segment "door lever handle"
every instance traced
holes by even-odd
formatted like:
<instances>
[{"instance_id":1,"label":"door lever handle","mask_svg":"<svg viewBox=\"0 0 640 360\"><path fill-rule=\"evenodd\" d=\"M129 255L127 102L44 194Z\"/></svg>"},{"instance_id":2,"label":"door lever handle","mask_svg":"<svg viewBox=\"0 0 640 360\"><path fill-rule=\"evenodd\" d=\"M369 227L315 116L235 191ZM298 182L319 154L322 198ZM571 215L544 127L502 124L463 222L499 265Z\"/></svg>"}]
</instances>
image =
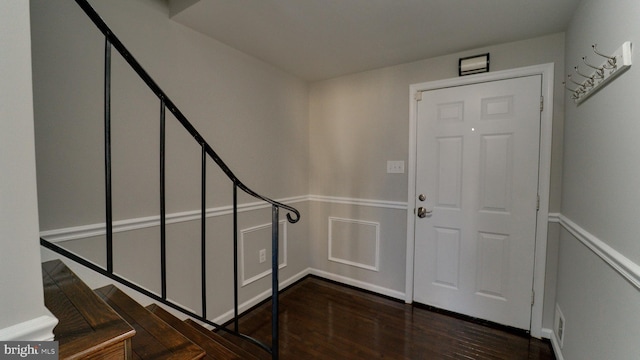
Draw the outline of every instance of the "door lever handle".
<instances>
[{"instance_id":1,"label":"door lever handle","mask_svg":"<svg viewBox=\"0 0 640 360\"><path fill-rule=\"evenodd\" d=\"M432 213L432 211L428 211L425 207L419 207L417 210L417 214L419 218L424 218Z\"/></svg>"}]
</instances>

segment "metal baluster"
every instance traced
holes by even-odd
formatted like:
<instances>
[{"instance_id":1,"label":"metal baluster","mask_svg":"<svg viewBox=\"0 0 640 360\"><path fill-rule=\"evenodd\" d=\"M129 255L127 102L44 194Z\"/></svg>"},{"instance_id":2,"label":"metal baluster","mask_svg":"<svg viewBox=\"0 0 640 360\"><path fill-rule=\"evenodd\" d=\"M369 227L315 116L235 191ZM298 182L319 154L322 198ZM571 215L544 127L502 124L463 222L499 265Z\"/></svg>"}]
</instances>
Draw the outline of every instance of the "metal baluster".
<instances>
[{"instance_id":1,"label":"metal baluster","mask_svg":"<svg viewBox=\"0 0 640 360\"><path fill-rule=\"evenodd\" d=\"M74 0L105 36L104 92L105 162L105 216L107 265L105 269L42 239L41 244L93 270L187 315L222 330L229 330L206 319L206 215L206 156L209 156L232 182L234 186L234 291L234 312L235 332L241 337L251 341L272 354L272 358L277 359L279 355L279 278L278 270L279 224L279 211L281 207L290 212L286 214L289 223L297 223L301 217L299 211L292 207L275 201L256 193L241 182L213 149L209 146L201 135L167 96L108 27L86 0ZM161 261L162 293L161 297L113 273L113 214L112 181L111 118L111 56L112 48L116 50L157 97L161 100L160 182ZM166 182L165 160L166 134L165 117L167 109L185 129L202 147L201 237L202 305L202 316L167 300L166 277ZM238 205L237 194L238 190L272 205L272 348L257 339L239 333L238 315Z\"/></svg>"},{"instance_id":2,"label":"metal baluster","mask_svg":"<svg viewBox=\"0 0 640 360\"><path fill-rule=\"evenodd\" d=\"M207 156L205 144L202 144L202 158L201 171L202 175L201 182L201 280L202 308L202 317L206 318L206 268L206 156Z\"/></svg>"},{"instance_id":3,"label":"metal baluster","mask_svg":"<svg viewBox=\"0 0 640 360\"><path fill-rule=\"evenodd\" d=\"M167 298L166 251L166 200L165 196L166 192L166 182L165 159L166 131L165 113L166 111L164 100L161 100L160 105L161 105L160 110L160 230L161 252L161 295L163 299Z\"/></svg>"},{"instance_id":4,"label":"metal baluster","mask_svg":"<svg viewBox=\"0 0 640 360\"><path fill-rule=\"evenodd\" d=\"M233 246L234 252L233 256L234 270L234 277L233 281L234 285L234 332L239 333L238 294L238 217L237 200L238 188L237 183L234 182L233 191Z\"/></svg>"},{"instance_id":5,"label":"metal baluster","mask_svg":"<svg viewBox=\"0 0 640 360\"><path fill-rule=\"evenodd\" d=\"M278 256L279 248L279 209L276 205L272 205L272 350L272 359L278 359L279 355L279 320L278 316L279 308L279 296L278 292L279 288L279 282L278 278L279 266Z\"/></svg>"},{"instance_id":6,"label":"metal baluster","mask_svg":"<svg viewBox=\"0 0 640 360\"><path fill-rule=\"evenodd\" d=\"M105 146L105 210L106 242L107 271L113 274L113 235L112 192L111 156L111 43L108 37L105 37L105 52L104 75L104 122L105 132L104 136Z\"/></svg>"}]
</instances>

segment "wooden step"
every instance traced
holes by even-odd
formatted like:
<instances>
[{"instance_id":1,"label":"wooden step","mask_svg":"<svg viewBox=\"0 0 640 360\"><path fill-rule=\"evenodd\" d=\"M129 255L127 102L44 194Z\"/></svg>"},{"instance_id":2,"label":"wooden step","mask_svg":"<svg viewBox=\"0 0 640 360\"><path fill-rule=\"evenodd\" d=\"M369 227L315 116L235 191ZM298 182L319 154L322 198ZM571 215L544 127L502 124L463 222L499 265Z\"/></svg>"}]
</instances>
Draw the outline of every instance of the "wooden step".
<instances>
[{"instance_id":1,"label":"wooden step","mask_svg":"<svg viewBox=\"0 0 640 360\"><path fill-rule=\"evenodd\" d=\"M271 355L263 349L248 341L229 334L223 336L213 331L207 329L198 323L190 319L186 319L184 322L209 337L219 342L236 353L247 357L242 358L250 359L269 360L271 359ZM233 341L229 339L234 339Z\"/></svg>"},{"instance_id":2,"label":"wooden step","mask_svg":"<svg viewBox=\"0 0 640 360\"><path fill-rule=\"evenodd\" d=\"M135 328L137 334L132 340L133 359L201 359L206 355L204 350L192 342L177 331L113 285L108 285L94 291L108 304L130 324Z\"/></svg>"},{"instance_id":3,"label":"wooden step","mask_svg":"<svg viewBox=\"0 0 640 360\"><path fill-rule=\"evenodd\" d=\"M131 359L131 339L135 334L135 330L103 301L60 260L52 260L42 264L43 275L45 306L60 320L54 331L55 340L59 342L59 359Z\"/></svg>"},{"instance_id":4,"label":"wooden step","mask_svg":"<svg viewBox=\"0 0 640 360\"><path fill-rule=\"evenodd\" d=\"M224 360L229 359L253 359L257 360L258 358L233 344L216 334L203 328L205 332L201 331L190 324L182 321L155 303L146 307L150 311L177 330L206 351L207 355L204 359L220 359Z\"/></svg>"}]
</instances>

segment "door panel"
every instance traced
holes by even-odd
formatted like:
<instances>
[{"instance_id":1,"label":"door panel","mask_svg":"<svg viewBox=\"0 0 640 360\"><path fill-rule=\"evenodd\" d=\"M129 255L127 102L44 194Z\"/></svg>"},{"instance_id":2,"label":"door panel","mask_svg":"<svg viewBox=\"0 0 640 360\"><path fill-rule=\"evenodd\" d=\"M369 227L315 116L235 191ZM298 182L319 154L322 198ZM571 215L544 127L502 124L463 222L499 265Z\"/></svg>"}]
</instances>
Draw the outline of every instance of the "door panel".
<instances>
[{"instance_id":1,"label":"door panel","mask_svg":"<svg viewBox=\"0 0 640 360\"><path fill-rule=\"evenodd\" d=\"M414 264L414 301L511 326L528 330L530 325L535 238L539 148L541 76L537 75L456 87L425 91L418 103L417 119L416 194L425 194L425 201L416 199L416 207L426 207L428 216L416 219L415 259Z\"/></svg>"},{"instance_id":2,"label":"door panel","mask_svg":"<svg viewBox=\"0 0 640 360\"><path fill-rule=\"evenodd\" d=\"M437 175L438 173L435 197L435 206L453 209L460 209L462 196L462 173L463 137L449 137L447 138L441 138L437 139Z\"/></svg>"}]
</instances>

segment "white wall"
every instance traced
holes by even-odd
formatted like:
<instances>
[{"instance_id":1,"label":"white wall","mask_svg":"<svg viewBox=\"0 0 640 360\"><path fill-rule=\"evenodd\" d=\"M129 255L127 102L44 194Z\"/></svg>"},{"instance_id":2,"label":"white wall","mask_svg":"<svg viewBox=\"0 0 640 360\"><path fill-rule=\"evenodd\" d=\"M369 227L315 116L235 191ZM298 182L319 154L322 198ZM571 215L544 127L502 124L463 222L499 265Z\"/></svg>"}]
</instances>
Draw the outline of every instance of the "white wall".
<instances>
[{"instance_id":1,"label":"white wall","mask_svg":"<svg viewBox=\"0 0 640 360\"><path fill-rule=\"evenodd\" d=\"M0 80L0 152L0 292L0 340L52 340L52 330L56 322L44 306L41 269L40 263L33 119L31 72L30 24L28 3L24 1L0 1Z\"/></svg>"},{"instance_id":2,"label":"white wall","mask_svg":"<svg viewBox=\"0 0 640 360\"><path fill-rule=\"evenodd\" d=\"M638 184L640 165L638 161L640 126L638 119L640 90L640 72L637 64L583 103L577 106L567 101L565 127L562 214L566 219L560 242L557 303L567 319L563 351L564 359L636 359L640 351L637 335L640 331L640 294L637 283L633 285L605 261L615 260L628 261L632 274L640 278L640 250L638 239L640 224L637 220L640 198ZM633 41L637 60L637 46L640 42L640 24L637 20L640 13L640 3L633 0L584 0L580 5L567 32L566 43L566 74L573 72L573 66L581 64L583 55L592 63L602 61L591 52L591 45L597 43L601 52L612 52L625 41ZM601 258L585 246L594 244L605 247ZM567 230L573 222L578 230L571 233Z\"/></svg>"},{"instance_id":3,"label":"white wall","mask_svg":"<svg viewBox=\"0 0 640 360\"><path fill-rule=\"evenodd\" d=\"M311 84L310 94L310 191L316 200L311 203L313 222L310 233L313 267L339 279L351 279L354 283L403 299L405 288L406 244L406 211L398 210L407 206L407 174L386 174L386 160L404 160L407 166L409 145L409 84L457 77L458 58L487 52L491 53L491 70L495 71L554 62L556 71L562 74L564 67L564 34L560 33L528 40L497 45L341 77ZM327 260L328 219L330 215L380 223L380 266L378 272ZM555 81L554 98L552 166L551 179L550 212L560 210L564 92L560 81ZM555 297L555 262L551 262L547 277L547 302L553 304ZM557 248L557 232L550 231L548 248L552 258ZM551 327L553 313L546 310L543 327Z\"/></svg>"}]
</instances>

